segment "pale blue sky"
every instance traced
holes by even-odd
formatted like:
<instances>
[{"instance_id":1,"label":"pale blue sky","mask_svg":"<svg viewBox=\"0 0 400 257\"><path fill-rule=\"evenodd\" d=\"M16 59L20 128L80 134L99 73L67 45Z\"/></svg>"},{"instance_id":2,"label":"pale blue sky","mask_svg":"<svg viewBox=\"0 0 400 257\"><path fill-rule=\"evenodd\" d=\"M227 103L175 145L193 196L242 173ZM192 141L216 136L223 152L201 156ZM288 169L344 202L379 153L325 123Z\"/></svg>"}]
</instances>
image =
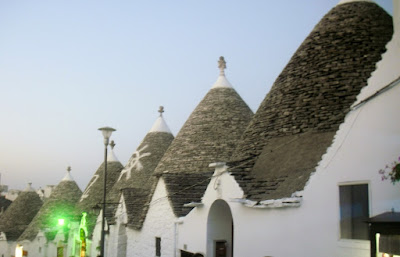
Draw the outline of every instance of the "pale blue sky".
<instances>
[{"instance_id":1,"label":"pale blue sky","mask_svg":"<svg viewBox=\"0 0 400 257\"><path fill-rule=\"evenodd\" d=\"M0 171L3 184L7 184L12 188L22 189L30 181L35 188L58 183L65 174L67 165L72 165L72 175L83 190L103 159L103 142L99 127L110 126L117 129L112 138L116 143L115 153L124 166L158 116L157 109L162 104L165 108L165 120L175 135L196 106L212 86L218 75L217 62L220 55L224 56L227 62L226 77L254 112L272 84L297 48L324 14L336 5L339 0L271 1L267 0L143 1L80 1L76 0L68 1L14 1L0 0L0 120ZM391 14L392 0L377 0L379 4Z\"/></svg>"}]
</instances>

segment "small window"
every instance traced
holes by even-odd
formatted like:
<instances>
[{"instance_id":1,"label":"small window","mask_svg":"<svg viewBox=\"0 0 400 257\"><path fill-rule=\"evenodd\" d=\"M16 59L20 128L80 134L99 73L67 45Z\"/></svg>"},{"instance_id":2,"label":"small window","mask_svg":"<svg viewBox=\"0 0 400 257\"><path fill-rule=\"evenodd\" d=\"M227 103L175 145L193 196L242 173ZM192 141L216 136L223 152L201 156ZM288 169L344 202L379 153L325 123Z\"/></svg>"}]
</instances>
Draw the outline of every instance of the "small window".
<instances>
[{"instance_id":1,"label":"small window","mask_svg":"<svg viewBox=\"0 0 400 257\"><path fill-rule=\"evenodd\" d=\"M156 256L159 257L161 256L161 238L157 237L156 238Z\"/></svg>"},{"instance_id":2,"label":"small window","mask_svg":"<svg viewBox=\"0 0 400 257\"><path fill-rule=\"evenodd\" d=\"M340 204L340 233L342 239L348 239L369 240L368 225L365 221L369 218L369 207L368 188L368 184L358 184L356 185L347 185L339 186Z\"/></svg>"}]
</instances>

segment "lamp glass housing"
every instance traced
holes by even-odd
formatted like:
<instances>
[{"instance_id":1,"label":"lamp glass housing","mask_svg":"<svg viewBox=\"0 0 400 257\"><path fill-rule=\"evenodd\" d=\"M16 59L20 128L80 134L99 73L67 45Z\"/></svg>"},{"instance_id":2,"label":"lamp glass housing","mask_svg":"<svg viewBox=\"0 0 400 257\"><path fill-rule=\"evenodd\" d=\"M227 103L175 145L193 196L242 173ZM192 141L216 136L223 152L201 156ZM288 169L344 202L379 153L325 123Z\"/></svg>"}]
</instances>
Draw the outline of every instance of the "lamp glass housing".
<instances>
[{"instance_id":1,"label":"lamp glass housing","mask_svg":"<svg viewBox=\"0 0 400 257\"><path fill-rule=\"evenodd\" d=\"M117 131L113 128L109 127L104 127L97 129L103 132L102 133L105 140L106 139L108 140L110 138L113 131Z\"/></svg>"}]
</instances>

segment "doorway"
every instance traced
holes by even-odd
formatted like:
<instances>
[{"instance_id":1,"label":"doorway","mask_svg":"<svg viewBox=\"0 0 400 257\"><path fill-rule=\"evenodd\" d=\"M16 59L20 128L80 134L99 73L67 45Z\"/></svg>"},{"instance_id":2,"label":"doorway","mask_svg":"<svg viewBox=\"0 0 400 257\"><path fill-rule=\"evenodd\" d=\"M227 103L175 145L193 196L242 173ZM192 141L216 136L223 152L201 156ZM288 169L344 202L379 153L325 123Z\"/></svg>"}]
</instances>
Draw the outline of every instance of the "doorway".
<instances>
[{"instance_id":1,"label":"doorway","mask_svg":"<svg viewBox=\"0 0 400 257\"><path fill-rule=\"evenodd\" d=\"M223 200L218 199L213 203L211 207L208 215L207 226L207 256L214 257L233 257L233 242L234 230L232 214L229 205Z\"/></svg>"}]
</instances>

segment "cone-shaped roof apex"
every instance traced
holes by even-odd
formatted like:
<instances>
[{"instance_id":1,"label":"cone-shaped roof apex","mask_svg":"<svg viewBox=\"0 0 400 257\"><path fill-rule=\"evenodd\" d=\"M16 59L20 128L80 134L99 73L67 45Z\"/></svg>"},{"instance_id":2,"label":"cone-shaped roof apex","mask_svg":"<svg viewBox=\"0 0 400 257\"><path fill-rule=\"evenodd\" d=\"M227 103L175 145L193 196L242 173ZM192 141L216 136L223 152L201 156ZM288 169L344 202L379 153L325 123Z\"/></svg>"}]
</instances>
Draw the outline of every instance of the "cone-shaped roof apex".
<instances>
[{"instance_id":1,"label":"cone-shaped roof apex","mask_svg":"<svg viewBox=\"0 0 400 257\"><path fill-rule=\"evenodd\" d=\"M71 169L71 168L69 165L67 168L67 172L66 174L62 180L63 181L74 181L74 180L71 175L70 173Z\"/></svg>"},{"instance_id":2,"label":"cone-shaped roof apex","mask_svg":"<svg viewBox=\"0 0 400 257\"><path fill-rule=\"evenodd\" d=\"M170 130L163 117L164 107L162 106L161 105L158 112L161 114L159 116L152 127L149 132L163 132L172 134L172 132Z\"/></svg>"},{"instance_id":3,"label":"cone-shaped roof apex","mask_svg":"<svg viewBox=\"0 0 400 257\"><path fill-rule=\"evenodd\" d=\"M24 192L30 192L35 191L32 186L32 183L28 183L25 189L24 188Z\"/></svg>"},{"instance_id":4,"label":"cone-shaped roof apex","mask_svg":"<svg viewBox=\"0 0 400 257\"><path fill-rule=\"evenodd\" d=\"M107 162L119 162L119 161L115 154L113 150L116 144L115 143L113 139L110 144L110 148L112 148L108 151L107 156Z\"/></svg>"},{"instance_id":5,"label":"cone-shaped roof apex","mask_svg":"<svg viewBox=\"0 0 400 257\"><path fill-rule=\"evenodd\" d=\"M210 89L210 90L197 106L185 123L161 160L156 169L157 174L165 171L174 172L191 172L193 173L210 171L209 164L213 162L226 161L228 160L237 142L240 138L244 130L247 126L253 114L251 110L235 90L230 86L216 86ZM224 70L227 64L222 56L219 61L220 77L224 78Z\"/></svg>"},{"instance_id":6,"label":"cone-shaped roof apex","mask_svg":"<svg viewBox=\"0 0 400 257\"><path fill-rule=\"evenodd\" d=\"M220 69L220 73L218 78L217 79L212 88L226 87L231 88L232 86L225 76L225 72L224 71L226 68L226 62L223 56L222 55L219 59L218 64L218 68Z\"/></svg>"}]
</instances>

